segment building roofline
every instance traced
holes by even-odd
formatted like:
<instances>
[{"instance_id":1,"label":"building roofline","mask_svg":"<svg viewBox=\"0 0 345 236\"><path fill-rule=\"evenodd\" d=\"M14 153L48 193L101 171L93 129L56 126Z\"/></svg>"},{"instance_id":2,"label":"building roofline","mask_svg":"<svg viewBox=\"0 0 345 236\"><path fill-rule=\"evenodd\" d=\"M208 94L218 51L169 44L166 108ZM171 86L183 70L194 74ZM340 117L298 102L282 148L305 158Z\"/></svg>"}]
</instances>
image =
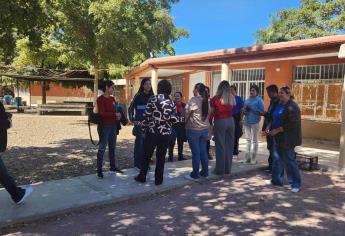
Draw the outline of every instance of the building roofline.
<instances>
[{"instance_id":1,"label":"building roofline","mask_svg":"<svg viewBox=\"0 0 345 236\"><path fill-rule=\"evenodd\" d=\"M254 56L279 54L281 52L294 52L309 49L325 48L335 46L339 46L345 42L345 35L335 35L310 39L299 40L261 45L255 45L250 47L234 48L218 50L182 55L157 58L152 58L145 61L126 75L126 79L141 73L151 68L159 68L159 66L168 65L173 65L185 63L206 62L225 62L236 61L236 58L249 58Z\"/></svg>"}]
</instances>

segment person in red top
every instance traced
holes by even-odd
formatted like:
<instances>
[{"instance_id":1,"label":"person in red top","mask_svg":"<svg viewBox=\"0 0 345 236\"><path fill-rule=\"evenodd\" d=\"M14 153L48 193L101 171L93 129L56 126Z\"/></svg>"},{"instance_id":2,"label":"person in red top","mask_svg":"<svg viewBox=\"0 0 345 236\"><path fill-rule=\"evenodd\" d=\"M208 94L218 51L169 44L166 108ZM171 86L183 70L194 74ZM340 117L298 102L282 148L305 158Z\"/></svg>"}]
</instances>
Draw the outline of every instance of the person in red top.
<instances>
[{"instance_id":1,"label":"person in red top","mask_svg":"<svg viewBox=\"0 0 345 236\"><path fill-rule=\"evenodd\" d=\"M110 173L115 174L116 167L115 166L115 152L117 132L117 121L121 119L120 113L116 112L116 106L115 99L112 95L114 91L114 84L111 80L107 80L100 86L104 94L97 98L97 104L98 112L102 119L102 123L100 127L100 134L101 139L97 155L97 174L98 178L103 179L103 169L102 171L103 163L103 157L107 144L109 149Z\"/></svg>"},{"instance_id":2,"label":"person in red top","mask_svg":"<svg viewBox=\"0 0 345 236\"><path fill-rule=\"evenodd\" d=\"M214 172L217 176L218 175L230 174L231 170L232 162L233 151L234 141L234 121L232 117L232 109L236 104L235 98L230 91L230 85L227 81L223 81L219 84L216 95L210 100L211 111L214 121L214 125L213 129L214 133L216 150L216 164Z\"/></svg>"}]
</instances>

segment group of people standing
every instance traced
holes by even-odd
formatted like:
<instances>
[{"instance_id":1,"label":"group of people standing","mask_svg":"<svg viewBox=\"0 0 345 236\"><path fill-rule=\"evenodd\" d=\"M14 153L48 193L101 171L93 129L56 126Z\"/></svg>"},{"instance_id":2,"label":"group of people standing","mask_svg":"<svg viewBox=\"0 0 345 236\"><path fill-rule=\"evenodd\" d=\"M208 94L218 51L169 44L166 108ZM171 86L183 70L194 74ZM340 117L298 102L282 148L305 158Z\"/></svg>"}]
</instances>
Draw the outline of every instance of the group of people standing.
<instances>
[{"instance_id":1,"label":"group of people standing","mask_svg":"<svg viewBox=\"0 0 345 236\"><path fill-rule=\"evenodd\" d=\"M183 153L184 142L188 141L192 154L192 172L185 177L192 180L209 177L208 161L210 157L209 153L210 139L214 136L216 155L216 163L213 172L217 175L229 175L231 171L233 155L238 155L239 139L242 135L243 127L245 132L247 143L244 163L257 164L258 137L261 115L265 117L262 133L266 138L269 151L269 164L268 171L272 174L271 185L283 186L285 171L293 193L299 192L301 185L301 176L297 165L295 147L301 145L302 140L301 131L301 112L293 97L290 88L286 86L279 89L276 85L271 85L266 88L271 103L265 112L263 100L259 95L259 88L255 85L250 86L250 97L244 101L236 94L237 89L226 81L222 81L219 85L215 96L211 98L209 88L202 83L197 83L194 87L193 96L185 105L182 101L183 97L181 92L175 92L174 97L174 102L171 98L172 86L168 80L162 80L158 83L157 94L153 93L150 79L142 79L139 91L134 97L128 110L129 118L134 124L133 132L135 136L134 155L134 165L140 172L134 179L139 182L146 182L146 178L152 156L156 149L155 185L163 184L164 164L168 150L168 161L173 161L173 152L176 140L178 145L178 161L185 160ZM98 131L101 137L97 156L97 177L103 179L103 158L106 147L109 146L110 173L116 174L115 158L116 138L122 125L126 125L127 119L123 111L113 97L114 85L112 81L104 81L101 86L103 93L97 100L98 112L102 121ZM0 156L0 182L10 194L14 202L21 203L32 193L32 187L19 188L8 172ZM7 140L7 130L11 125L11 120L9 114L5 112L4 106L0 102L0 152L5 151Z\"/></svg>"},{"instance_id":2,"label":"group of people standing","mask_svg":"<svg viewBox=\"0 0 345 236\"><path fill-rule=\"evenodd\" d=\"M262 129L263 135L267 137L268 149L270 150L268 171L272 174L272 184L282 186L285 169L293 192L298 192L301 185L301 180L295 156L295 147L301 144L301 124L300 111L288 87L281 88L278 96L278 88L275 84L267 87L268 94L271 99L269 108L265 112L263 100L259 95L259 87L251 84L250 91L250 97L244 101L237 94L237 88L226 81L222 81L219 85L215 96L210 98L209 88L201 83L195 84L193 92L193 96L185 105L182 101L182 92L177 92L173 95L174 102L171 98L171 84L166 80L161 80L158 84L158 95L153 95L150 80L144 79L138 92L133 99L129 108L129 116L135 125L132 133L136 136L134 155L134 164L141 171L134 179L139 182L145 182L150 160L156 148L156 159L155 182L159 186L163 181L163 176L165 159L168 151L168 161L173 161L173 150L177 139L178 149L178 160L184 160L183 153L184 142L188 141L192 154L192 172L185 177L189 179L207 178L209 174L208 166L209 154L209 145L212 135L215 142L216 158L216 164L213 172L217 175L226 175L231 173L232 160L234 155L238 155L239 138L245 133L247 143L244 163L257 164L258 140L261 116L265 117L264 125Z\"/></svg>"}]
</instances>

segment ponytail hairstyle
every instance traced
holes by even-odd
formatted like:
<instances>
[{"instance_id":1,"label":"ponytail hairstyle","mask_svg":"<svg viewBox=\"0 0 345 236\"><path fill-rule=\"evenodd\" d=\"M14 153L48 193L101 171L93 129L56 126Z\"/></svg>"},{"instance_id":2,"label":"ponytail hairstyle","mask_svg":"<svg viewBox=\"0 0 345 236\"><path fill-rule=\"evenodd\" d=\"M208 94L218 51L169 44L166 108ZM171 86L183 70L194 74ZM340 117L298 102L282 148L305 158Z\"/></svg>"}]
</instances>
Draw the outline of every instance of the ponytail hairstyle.
<instances>
[{"instance_id":1,"label":"ponytail hairstyle","mask_svg":"<svg viewBox=\"0 0 345 236\"><path fill-rule=\"evenodd\" d=\"M231 93L230 89L230 85L228 81L223 81L219 84L216 95L217 96L221 99L221 103L224 105L229 105L234 106L236 103L235 98Z\"/></svg>"},{"instance_id":2,"label":"ponytail hairstyle","mask_svg":"<svg viewBox=\"0 0 345 236\"><path fill-rule=\"evenodd\" d=\"M202 98L202 118L204 122L208 117L209 109L209 104L208 100L209 96L207 90L206 91L206 86L202 83L197 83L194 88L199 94Z\"/></svg>"}]
</instances>

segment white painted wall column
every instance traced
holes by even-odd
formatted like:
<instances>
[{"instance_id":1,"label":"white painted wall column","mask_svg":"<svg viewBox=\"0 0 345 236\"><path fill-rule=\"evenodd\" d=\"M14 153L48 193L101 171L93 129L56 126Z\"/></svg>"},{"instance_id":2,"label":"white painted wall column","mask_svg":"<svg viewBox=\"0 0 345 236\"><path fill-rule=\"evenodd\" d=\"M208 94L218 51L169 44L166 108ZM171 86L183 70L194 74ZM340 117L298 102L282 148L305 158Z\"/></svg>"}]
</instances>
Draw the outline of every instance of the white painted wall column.
<instances>
[{"instance_id":1,"label":"white painted wall column","mask_svg":"<svg viewBox=\"0 0 345 236\"><path fill-rule=\"evenodd\" d=\"M221 68L221 81L225 81L223 80L228 81L229 79L229 65L226 63L222 63Z\"/></svg>"},{"instance_id":2,"label":"white painted wall column","mask_svg":"<svg viewBox=\"0 0 345 236\"><path fill-rule=\"evenodd\" d=\"M158 77L158 69L152 68L151 73L151 81L152 87L154 94L157 94Z\"/></svg>"},{"instance_id":3,"label":"white painted wall column","mask_svg":"<svg viewBox=\"0 0 345 236\"><path fill-rule=\"evenodd\" d=\"M231 85L232 82L232 78L233 80L232 75L232 69L229 69L229 74L228 81Z\"/></svg>"},{"instance_id":4,"label":"white painted wall column","mask_svg":"<svg viewBox=\"0 0 345 236\"><path fill-rule=\"evenodd\" d=\"M140 77L139 76L135 76L134 81L133 96L136 94L140 87L141 81L140 82Z\"/></svg>"},{"instance_id":5,"label":"white painted wall column","mask_svg":"<svg viewBox=\"0 0 345 236\"><path fill-rule=\"evenodd\" d=\"M339 162L338 166L340 169L345 170L345 75L344 77L342 95L342 112L341 110L342 118L341 128L340 147ZM338 57L341 58L345 58L345 44L343 44L340 49Z\"/></svg>"},{"instance_id":6,"label":"white painted wall column","mask_svg":"<svg viewBox=\"0 0 345 236\"><path fill-rule=\"evenodd\" d=\"M339 168L344 168L345 171L345 77L343 82L342 99L342 119L341 128L340 145L339 164Z\"/></svg>"},{"instance_id":7,"label":"white painted wall column","mask_svg":"<svg viewBox=\"0 0 345 236\"><path fill-rule=\"evenodd\" d=\"M125 91L126 95L125 93L126 98L126 105L129 105L127 103L129 103L129 98L130 100L129 96L130 82L130 78L126 78L125 80L126 82L125 87Z\"/></svg>"}]
</instances>

